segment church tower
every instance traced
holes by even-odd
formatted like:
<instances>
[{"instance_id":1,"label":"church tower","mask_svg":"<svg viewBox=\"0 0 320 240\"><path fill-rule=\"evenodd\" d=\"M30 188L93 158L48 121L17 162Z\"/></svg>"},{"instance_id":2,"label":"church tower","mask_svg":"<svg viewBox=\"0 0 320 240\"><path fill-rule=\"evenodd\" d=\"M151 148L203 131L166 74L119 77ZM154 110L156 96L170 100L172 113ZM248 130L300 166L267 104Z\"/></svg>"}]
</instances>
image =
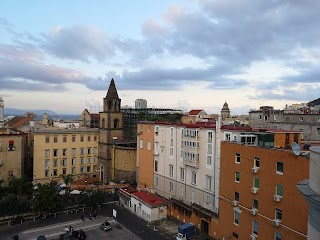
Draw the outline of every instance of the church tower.
<instances>
[{"instance_id":1,"label":"church tower","mask_svg":"<svg viewBox=\"0 0 320 240\"><path fill-rule=\"evenodd\" d=\"M230 110L228 106L227 102L225 102L221 111L221 114L222 120L226 120L225 119L230 117Z\"/></svg>"},{"instance_id":2,"label":"church tower","mask_svg":"<svg viewBox=\"0 0 320 240\"><path fill-rule=\"evenodd\" d=\"M112 174L112 153L113 145L118 141L123 141L123 115L120 110L121 106L121 100L118 96L114 80L112 79L110 83L108 91L106 96L103 100L103 112L100 112L99 140L98 158L100 170L100 180L107 183L110 181L114 180Z\"/></svg>"},{"instance_id":3,"label":"church tower","mask_svg":"<svg viewBox=\"0 0 320 240\"><path fill-rule=\"evenodd\" d=\"M3 128L4 126L4 100L3 102L2 97L0 97L0 128Z\"/></svg>"}]
</instances>

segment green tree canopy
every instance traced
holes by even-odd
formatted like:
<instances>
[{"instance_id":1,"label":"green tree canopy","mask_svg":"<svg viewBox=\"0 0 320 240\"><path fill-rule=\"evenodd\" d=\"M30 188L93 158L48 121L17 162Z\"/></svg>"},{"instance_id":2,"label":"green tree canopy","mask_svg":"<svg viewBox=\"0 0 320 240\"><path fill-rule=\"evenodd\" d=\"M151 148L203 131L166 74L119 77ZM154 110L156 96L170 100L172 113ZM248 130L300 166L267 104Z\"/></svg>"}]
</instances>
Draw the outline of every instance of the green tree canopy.
<instances>
[{"instance_id":1,"label":"green tree canopy","mask_svg":"<svg viewBox=\"0 0 320 240\"><path fill-rule=\"evenodd\" d=\"M59 203L59 199L53 184L46 184L44 185L39 185L36 193L33 200L32 205L33 209L40 212L47 211L51 212L56 210L57 208L58 210Z\"/></svg>"}]
</instances>

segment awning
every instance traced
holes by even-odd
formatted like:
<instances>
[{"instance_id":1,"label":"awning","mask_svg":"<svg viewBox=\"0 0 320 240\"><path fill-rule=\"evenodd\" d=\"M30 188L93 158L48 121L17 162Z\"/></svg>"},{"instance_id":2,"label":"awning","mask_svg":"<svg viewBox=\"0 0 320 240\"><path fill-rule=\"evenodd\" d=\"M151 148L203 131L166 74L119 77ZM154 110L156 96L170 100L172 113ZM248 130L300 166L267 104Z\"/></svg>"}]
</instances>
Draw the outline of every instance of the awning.
<instances>
[{"instance_id":1,"label":"awning","mask_svg":"<svg viewBox=\"0 0 320 240\"><path fill-rule=\"evenodd\" d=\"M70 193L70 194L75 195L77 195L81 193L81 191L79 190L72 190Z\"/></svg>"}]
</instances>

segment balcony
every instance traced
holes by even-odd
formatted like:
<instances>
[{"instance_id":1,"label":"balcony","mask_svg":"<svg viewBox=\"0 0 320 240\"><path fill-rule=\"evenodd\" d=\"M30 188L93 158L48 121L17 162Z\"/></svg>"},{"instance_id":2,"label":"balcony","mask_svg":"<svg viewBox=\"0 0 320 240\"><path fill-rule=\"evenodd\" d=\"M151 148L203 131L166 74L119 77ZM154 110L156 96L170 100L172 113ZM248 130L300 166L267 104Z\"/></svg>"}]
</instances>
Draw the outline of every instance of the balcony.
<instances>
[{"instance_id":1,"label":"balcony","mask_svg":"<svg viewBox=\"0 0 320 240\"><path fill-rule=\"evenodd\" d=\"M183 161L184 164L188 166L194 167L195 168L199 168L200 166L200 161L194 160L192 160L184 158Z\"/></svg>"}]
</instances>

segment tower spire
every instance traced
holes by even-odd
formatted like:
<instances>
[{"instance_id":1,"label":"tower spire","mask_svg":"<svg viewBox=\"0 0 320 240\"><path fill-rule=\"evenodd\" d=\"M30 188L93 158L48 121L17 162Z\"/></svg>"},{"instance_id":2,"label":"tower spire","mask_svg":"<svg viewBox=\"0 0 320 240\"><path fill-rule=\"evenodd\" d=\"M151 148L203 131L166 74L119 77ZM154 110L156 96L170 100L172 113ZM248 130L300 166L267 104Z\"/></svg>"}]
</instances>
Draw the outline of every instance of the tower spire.
<instances>
[{"instance_id":1,"label":"tower spire","mask_svg":"<svg viewBox=\"0 0 320 240\"><path fill-rule=\"evenodd\" d=\"M114 79L112 78L110 83L108 91L106 97L108 99L119 99L117 91L115 84Z\"/></svg>"}]
</instances>

